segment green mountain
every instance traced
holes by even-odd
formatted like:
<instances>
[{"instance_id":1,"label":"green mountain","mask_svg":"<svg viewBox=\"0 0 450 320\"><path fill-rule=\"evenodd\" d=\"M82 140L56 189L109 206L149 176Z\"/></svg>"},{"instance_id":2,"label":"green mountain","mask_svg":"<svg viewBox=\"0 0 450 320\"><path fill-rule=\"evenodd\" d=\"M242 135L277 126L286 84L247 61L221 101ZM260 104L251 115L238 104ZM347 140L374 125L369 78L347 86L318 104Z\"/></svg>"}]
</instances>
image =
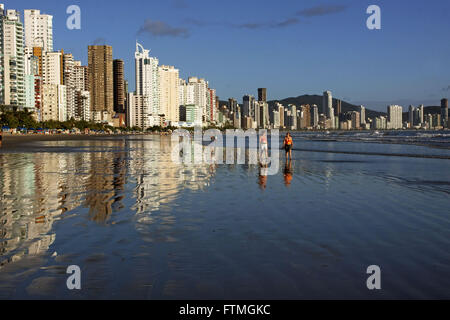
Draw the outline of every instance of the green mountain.
<instances>
[{"instance_id":1,"label":"green mountain","mask_svg":"<svg viewBox=\"0 0 450 320\"><path fill-rule=\"evenodd\" d=\"M278 102L285 106L292 104L297 106L306 105L317 105L320 113L322 112L323 96L315 95L303 95L296 97L292 97L281 100L276 100L268 101L269 109L271 109L276 105L274 104ZM349 103L341 100L342 102L342 112L358 111L358 106ZM374 111L366 108L366 117L372 118L383 115L387 115L385 113ZM227 105L227 101L221 101L220 104L223 105ZM333 99L333 105L337 105L337 99Z\"/></svg>"},{"instance_id":2,"label":"green mountain","mask_svg":"<svg viewBox=\"0 0 450 320\"><path fill-rule=\"evenodd\" d=\"M292 104L297 106L306 105L317 105L320 113L322 112L323 108L323 96L315 95L303 95L303 96L287 98L288 99L269 101L269 107L272 107L277 101L285 106ZM342 109L342 113L354 111L358 111L359 108L360 107L341 100ZM373 118L387 114L380 112L368 109L366 109L366 117ZM338 100L333 98L333 105L335 106Z\"/></svg>"},{"instance_id":3,"label":"green mountain","mask_svg":"<svg viewBox=\"0 0 450 320\"><path fill-rule=\"evenodd\" d=\"M439 106L428 106L424 108L424 116L428 115L429 114L441 114L441 107ZM407 111L403 113L403 121L405 122L409 121L409 109L403 111Z\"/></svg>"},{"instance_id":4,"label":"green mountain","mask_svg":"<svg viewBox=\"0 0 450 320\"><path fill-rule=\"evenodd\" d=\"M317 105L320 113L322 112L323 96L317 95L303 95L296 97L292 97L280 100L276 100L268 101L269 109L271 109L276 105L274 104L278 102L285 106L292 104L297 106L306 105ZM342 113L353 111L358 111L359 106L354 105L345 101L341 100L342 108ZM383 112L375 111L370 109L366 109L366 117L371 118L375 118L381 116L387 116L387 113ZM425 107L424 114L432 113L430 114L440 113L440 107L431 106L429 107ZM220 105L226 105L229 103L226 101L220 101ZM335 106L338 100L333 98L333 105ZM406 120L408 112L405 108L406 114L403 114Z\"/></svg>"}]
</instances>

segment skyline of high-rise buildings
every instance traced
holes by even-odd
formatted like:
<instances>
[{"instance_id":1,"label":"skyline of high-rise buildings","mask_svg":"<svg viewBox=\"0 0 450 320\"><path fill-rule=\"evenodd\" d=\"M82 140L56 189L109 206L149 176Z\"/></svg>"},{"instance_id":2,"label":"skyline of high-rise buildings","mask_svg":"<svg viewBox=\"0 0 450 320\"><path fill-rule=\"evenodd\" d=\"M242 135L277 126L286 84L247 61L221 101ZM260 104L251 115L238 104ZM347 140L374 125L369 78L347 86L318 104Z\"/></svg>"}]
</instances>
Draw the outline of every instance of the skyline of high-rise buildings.
<instances>
[{"instance_id":1,"label":"skyline of high-rise buildings","mask_svg":"<svg viewBox=\"0 0 450 320\"><path fill-rule=\"evenodd\" d=\"M71 119L99 122L115 126L136 126L145 129L154 126L190 126L195 125L186 119L194 119L196 125L229 125L242 128L268 128L275 127L297 129L378 129L427 128L448 127L448 107L444 107L446 99L442 99L440 115L434 117L431 125L423 107L410 111L413 120L404 121L401 106L388 106L387 116L380 116L375 119L368 118L365 107L361 106L351 112L344 112L341 99L333 99L333 94L330 90L323 92L322 112L314 105L289 105L281 107L268 102L267 88L257 88L257 99L251 95L244 95L241 106L234 98L221 105L216 89L212 88L206 79L199 77L180 78L180 70L172 65L159 65L159 59L150 55L150 51L141 44L136 42L135 59L135 92L128 92L128 83L124 76L124 60L113 56L113 47L108 45L88 45L88 63L85 67L70 52L54 51L53 34L53 16L43 13L37 9L25 9L23 22L18 11L0 6L1 30L0 37L1 45L0 104L14 106L32 111L37 121L66 121ZM185 117L187 111L193 116ZM121 120L117 122L118 114Z\"/></svg>"}]
</instances>

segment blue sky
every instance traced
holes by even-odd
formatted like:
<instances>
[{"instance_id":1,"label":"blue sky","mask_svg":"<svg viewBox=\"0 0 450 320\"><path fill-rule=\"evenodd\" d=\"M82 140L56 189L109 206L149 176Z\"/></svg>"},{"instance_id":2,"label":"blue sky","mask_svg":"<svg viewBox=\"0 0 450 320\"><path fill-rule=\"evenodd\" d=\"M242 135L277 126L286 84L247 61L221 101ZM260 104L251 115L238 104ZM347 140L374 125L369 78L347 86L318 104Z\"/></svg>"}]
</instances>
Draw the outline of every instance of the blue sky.
<instances>
[{"instance_id":1,"label":"blue sky","mask_svg":"<svg viewBox=\"0 0 450 320\"><path fill-rule=\"evenodd\" d=\"M125 60L126 76L130 83L130 89L134 89L134 52L136 39L152 51L162 64L174 65L179 68L181 77L196 76L207 78L221 98L235 97L240 100L245 93L256 95L257 87L268 87L268 99L278 99L305 94L320 94L326 90L332 90L335 97L354 103L363 103L370 108L385 110L386 103L394 102L438 105L441 98L450 96L450 0L389 0L385 1L347 0L338 1L298 0L263 1L259 0L222 1L192 0L131 0L125 1L107 0L57 0L15 0L4 2L7 8L20 10L37 9L54 16L54 47L74 54L75 58L87 63L87 46L91 44L107 44L113 46L114 58ZM379 5L382 11L382 29L370 31L366 26L366 8L372 4ZM66 9L72 3L81 7L81 30L68 30Z\"/></svg>"}]
</instances>

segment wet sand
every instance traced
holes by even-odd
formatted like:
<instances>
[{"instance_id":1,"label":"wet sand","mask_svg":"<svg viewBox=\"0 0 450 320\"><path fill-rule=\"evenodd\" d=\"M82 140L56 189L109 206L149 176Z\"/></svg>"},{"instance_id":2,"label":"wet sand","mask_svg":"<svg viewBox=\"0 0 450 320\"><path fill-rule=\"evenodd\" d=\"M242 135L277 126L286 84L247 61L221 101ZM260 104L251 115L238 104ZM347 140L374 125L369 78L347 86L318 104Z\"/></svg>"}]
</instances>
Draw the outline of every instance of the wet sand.
<instances>
[{"instance_id":1,"label":"wet sand","mask_svg":"<svg viewBox=\"0 0 450 320\"><path fill-rule=\"evenodd\" d=\"M289 169L272 176L263 176L256 165L179 164L171 160L170 140L146 136L117 138L74 136L86 141L63 141L29 142L33 147L20 147L17 152L0 151L0 289L0 299L154 299L188 300L360 299L450 299L450 214L449 210L450 174L447 160L422 158L333 153L340 152L394 154L426 154L447 155L449 151L406 145L303 141L297 140L299 149L328 150L328 153L294 151L294 161ZM381 266L383 290L376 292L367 289L368 265ZM66 269L74 264L80 267L82 290L68 290Z\"/></svg>"},{"instance_id":2,"label":"wet sand","mask_svg":"<svg viewBox=\"0 0 450 320\"><path fill-rule=\"evenodd\" d=\"M3 140L2 145L0 150L8 150L26 147L29 146L33 146L33 143L37 142L52 141L78 141L95 140L99 140L111 138L123 137L130 136L126 134L107 134L91 135L79 134L67 135L63 134L45 135L36 134L28 135L19 135L3 134Z\"/></svg>"}]
</instances>

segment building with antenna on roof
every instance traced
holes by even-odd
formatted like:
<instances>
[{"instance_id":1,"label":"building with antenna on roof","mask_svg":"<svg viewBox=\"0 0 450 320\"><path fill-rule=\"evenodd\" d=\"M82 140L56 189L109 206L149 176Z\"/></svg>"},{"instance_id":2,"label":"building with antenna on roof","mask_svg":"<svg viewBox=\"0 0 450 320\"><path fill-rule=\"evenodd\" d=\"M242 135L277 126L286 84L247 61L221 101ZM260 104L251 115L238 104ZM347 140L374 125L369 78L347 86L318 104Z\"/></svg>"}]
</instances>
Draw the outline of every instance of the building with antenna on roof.
<instances>
[{"instance_id":1,"label":"building with antenna on roof","mask_svg":"<svg viewBox=\"0 0 450 320\"><path fill-rule=\"evenodd\" d=\"M150 50L145 49L142 45L136 42L135 65L136 95L143 96L149 109L149 114L156 116L160 115L160 103L159 80L159 74L158 70L159 60L154 57L150 57Z\"/></svg>"}]
</instances>

